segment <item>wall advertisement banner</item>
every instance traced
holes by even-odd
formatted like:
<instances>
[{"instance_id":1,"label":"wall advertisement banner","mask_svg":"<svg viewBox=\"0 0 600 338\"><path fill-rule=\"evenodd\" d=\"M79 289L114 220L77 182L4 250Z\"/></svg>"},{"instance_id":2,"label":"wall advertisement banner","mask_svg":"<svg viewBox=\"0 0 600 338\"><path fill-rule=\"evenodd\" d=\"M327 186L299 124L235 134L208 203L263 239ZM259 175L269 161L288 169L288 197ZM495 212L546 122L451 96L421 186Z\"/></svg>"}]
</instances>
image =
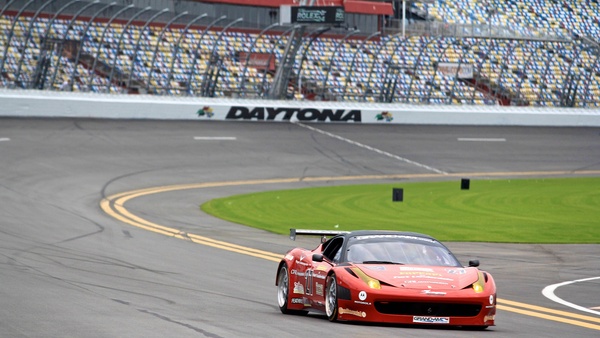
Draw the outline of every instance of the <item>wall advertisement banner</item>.
<instances>
[{"instance_id":1,"label":"wall advertisement banner","mask_svg":"<svg viewBox=\"0 0 600 338\"><path fill-rule=\"evenodd\" d=\"M600 111L596 109L514 107L469 105L419 105L397 104L352 104L341 102L284 101L198 98L173 98L145 95L114 95L27 90L15 90L5 89L0 91L0 116L37 117L55 117L168 120L226 121L326 123L399 124L422 125L494 125L549 126L600 126Z\"/></svg>"}]
</instances>

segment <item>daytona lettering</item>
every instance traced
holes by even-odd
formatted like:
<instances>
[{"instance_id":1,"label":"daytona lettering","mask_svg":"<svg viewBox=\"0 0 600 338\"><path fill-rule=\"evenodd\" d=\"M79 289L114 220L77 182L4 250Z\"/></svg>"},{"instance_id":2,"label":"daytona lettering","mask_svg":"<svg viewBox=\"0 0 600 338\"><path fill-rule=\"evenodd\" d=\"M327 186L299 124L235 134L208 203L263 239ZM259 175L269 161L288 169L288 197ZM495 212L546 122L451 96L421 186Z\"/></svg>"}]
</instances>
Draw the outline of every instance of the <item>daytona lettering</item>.
<instances>
[{"instance_id":1,"label":"daytona lettering","mask_svg":"<svg viewBox=\"0 0 600 338\"><path fill-rule=\"evenodd\" d=\"M347 111L343 109L334 110L332 109L323 109L305 108L307 109L290 108L256 107L252 108L238 106L232 106L227 114L226 119L261 120L290 120L294 117L301 121L320 121L345 122L349 121L358 122L362 121L360 110L351 110Z\"/></svg>"}]
</instances>

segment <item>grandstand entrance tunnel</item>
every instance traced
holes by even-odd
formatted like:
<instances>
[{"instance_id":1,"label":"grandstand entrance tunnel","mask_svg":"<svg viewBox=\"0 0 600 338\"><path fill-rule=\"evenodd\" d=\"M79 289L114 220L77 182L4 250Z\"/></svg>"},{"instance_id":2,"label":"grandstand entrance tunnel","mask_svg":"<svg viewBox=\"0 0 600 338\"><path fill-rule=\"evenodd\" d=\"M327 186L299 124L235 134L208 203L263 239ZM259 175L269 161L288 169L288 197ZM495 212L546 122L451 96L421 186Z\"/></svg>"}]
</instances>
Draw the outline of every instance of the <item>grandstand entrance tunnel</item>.
<instances>
[{"instance_id":1,"label":"grandstand entrance tunnel","mask_svg":"<svg viewBox=\"0 0 600 338\"><path fill-rule=\"evenodd\" d=\"M156 95L296 99L360 102L394 102L415 104L560 106L565 107L600 107L600 50L577 40L550 40L472 36L456 36L392 35L379 31L368 34L353 29L321 26L282 26L275 23L258 30L244 27L241 18L212 17L206 13L175 13L166 9L141 8L81 0L6 1L0 12L0 27L5 33L0 38L0 87L108 93L146 93Z\"/></svg>"}]
</instances>

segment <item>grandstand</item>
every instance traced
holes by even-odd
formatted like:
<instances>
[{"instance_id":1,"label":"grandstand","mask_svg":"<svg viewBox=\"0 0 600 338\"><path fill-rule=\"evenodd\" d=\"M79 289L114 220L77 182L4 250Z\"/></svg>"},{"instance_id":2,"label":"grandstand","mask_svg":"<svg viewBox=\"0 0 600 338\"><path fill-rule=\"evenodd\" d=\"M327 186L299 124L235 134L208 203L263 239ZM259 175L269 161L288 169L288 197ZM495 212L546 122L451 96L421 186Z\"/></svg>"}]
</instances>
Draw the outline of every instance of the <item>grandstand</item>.
<instances>
[{"instance_id":1,"label":"grandstand","mask_svg":"<svg viewBox=\"0 0 600 338\"><path fill-rule=\"evenodd\" d=\"M345 9L345 25L291 25L280 23L280 4L294 4L300 1L224 0L196 1L140 0L136 1L34 0L0 0L0 87L122 94L146 94L157 95L374 102L400 102L415 104L557 106L566 107L600 107L600 22L597 15L600 9L597 1L526 0L522 1L477 0L431 1L396 1L314 1L315 5L335 5Z\"/></svg>"}]
</instances>

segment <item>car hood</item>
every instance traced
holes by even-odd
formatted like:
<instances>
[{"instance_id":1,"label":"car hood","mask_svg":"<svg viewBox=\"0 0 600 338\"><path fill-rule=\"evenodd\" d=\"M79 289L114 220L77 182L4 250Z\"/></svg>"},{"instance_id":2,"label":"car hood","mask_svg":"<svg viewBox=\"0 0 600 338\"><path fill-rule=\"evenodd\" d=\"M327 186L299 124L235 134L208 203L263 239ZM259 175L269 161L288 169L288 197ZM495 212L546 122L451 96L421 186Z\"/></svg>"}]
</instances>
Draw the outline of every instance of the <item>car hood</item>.
<instances>
[{"instance_id":1,"label":"car hood","mask_svg":"<svg viewBox=\"0 0 600 338\"><path fill-rule=\"evenodd\" d=\"M375 264L356 264L355 266L361 269L365 274L382 282L398 287L414 289L444 290L461 289L469 286L478 280L478 268L427 266L405 265Z\"/></svg>"}]
</instances>

